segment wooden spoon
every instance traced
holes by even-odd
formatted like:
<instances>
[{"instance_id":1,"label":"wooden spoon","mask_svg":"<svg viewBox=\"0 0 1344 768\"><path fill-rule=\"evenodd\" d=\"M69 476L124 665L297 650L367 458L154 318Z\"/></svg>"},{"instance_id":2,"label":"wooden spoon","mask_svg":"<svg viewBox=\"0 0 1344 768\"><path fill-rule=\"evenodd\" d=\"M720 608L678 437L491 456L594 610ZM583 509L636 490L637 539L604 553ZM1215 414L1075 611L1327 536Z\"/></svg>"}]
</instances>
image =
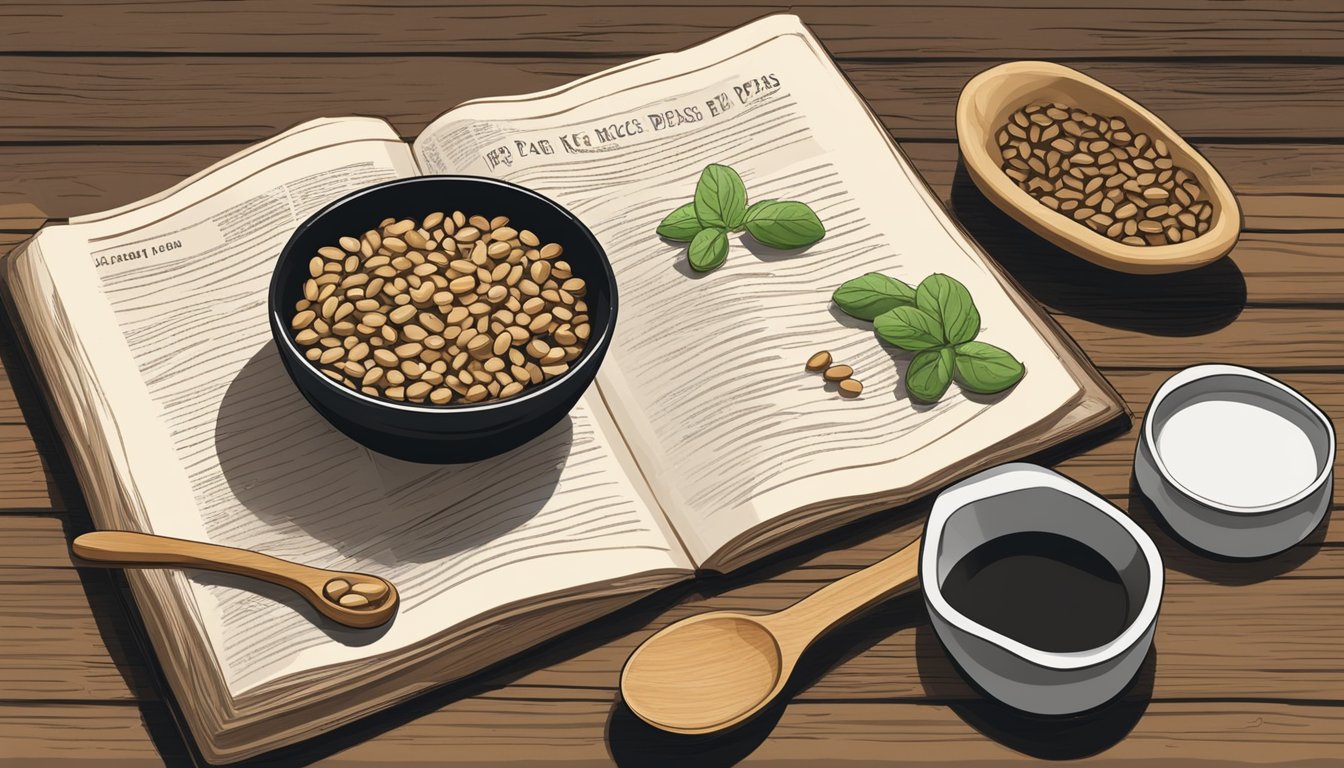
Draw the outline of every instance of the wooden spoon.
<instances>
[{"instance_id":1,"label":"wooden spoon","mask_svg":"<svg viewBox=\"0 0 1344 768\"><path fill-rule=\"evenodd\" d=\"M251 551L218 545L127 531L98 531L79 535L71 546L76 556L95 564L116 567L189 567L248 576L289 588L304 598L325 616L344 625L357 628L372 628L386 623L395 612L399 597L395 586L385 579L361 573L326 570L299 564Z\"/></svg>"},{"instance_id":2,"label":"wooden spoon","mask_svg":"<svg viewBox=\"0 0 1344 768\"><path fill-rule=\"evenodd\" d=\"M642 643L625 663L620 682L623 700L638 717L657 728L681 734L706 734L735 726L755 715L780 693L804 650L818 637L854 614L882 600L911 591L918 586L919 538L893 555L825 587L782 611L759 616L720 610L690 617L665 628Z\"/></svg>"}]
</instances>

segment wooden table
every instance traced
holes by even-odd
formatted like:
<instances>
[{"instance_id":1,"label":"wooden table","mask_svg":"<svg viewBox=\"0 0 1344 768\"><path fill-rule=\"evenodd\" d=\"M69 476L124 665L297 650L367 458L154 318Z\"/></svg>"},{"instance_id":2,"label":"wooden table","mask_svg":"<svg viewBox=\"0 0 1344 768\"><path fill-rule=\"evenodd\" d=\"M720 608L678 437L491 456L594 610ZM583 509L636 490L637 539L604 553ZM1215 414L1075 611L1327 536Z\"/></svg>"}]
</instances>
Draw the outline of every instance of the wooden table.
<instances>
[{"instance_id":1,"label":"wooden table","mask_svg":"<svg viewBox=\"0 0 1344 768\"><path fill-rule=\"evenodd\" d=\"M1344 13L1333 3L1111 2L1084 9L1044 0L1019 11L972 0L796 5L936 190L988 249L1049 307L1125 397L1137 416L1169 372L1197 362L1220 361L1255 366L1300 389L1344 425ZM293 759L347 767L511 763L714 765L746 760L799 764L921 763L992 764L1066 757L1113 765L1157 757L1167 764L1302 763L1344 759L1344 529L1337 486L1333 518L1305 543L1268 561L1233 564L1194 555L1158 527L1130 479L1135 430L1059 463L1057 468L1107 495L1152 533L1166 561L1168 582L1154 652L1127 698L1092 717L1059 723L1025 722L982 700L948 664L917 598L898 599L833 636L808 658L788 704L732 736L706 740L665 737L642 726L616 702L617 671L636 643L671 620L711 608L776 609L890 552L918 534L922 510L898 511L750 572L643 605L480 677L379 718L359 733ZM767 6L722 0L635 8L594 0L439 8L413 0L382 10L351 2L86 3L47 0L1 7L0 245L16 244L43 221L117 206L159 190L222 157L308 117L354 113L385 115L409 138L446 107L466 98L543 89L636 57L683 47L766 13ZM1135 96L1200 147L1241 195L1246 231L1230 259L1194 273L1146 279L1108 273L1061 255L988 208L958 168L952 115L959 87L974 73L1000 61L1025 57L1062 60ZM13 765L180 765L187 754L106 573L73 568L67 542L89 522L61 445L5 330L0 402L0 764Z\"/></svg>"}]
</instances>

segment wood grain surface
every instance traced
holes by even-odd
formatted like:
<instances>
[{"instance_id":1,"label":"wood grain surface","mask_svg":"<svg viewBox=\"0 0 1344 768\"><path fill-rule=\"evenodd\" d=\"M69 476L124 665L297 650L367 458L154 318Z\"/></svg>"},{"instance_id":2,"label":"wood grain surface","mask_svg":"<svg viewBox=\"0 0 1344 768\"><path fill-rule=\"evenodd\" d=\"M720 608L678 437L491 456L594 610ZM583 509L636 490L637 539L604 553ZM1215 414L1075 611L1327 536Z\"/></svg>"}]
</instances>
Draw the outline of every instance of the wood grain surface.
<instances>
[{"instance_id":1,"label":"wood grain surface","mask_svg":"<svg viewBox=\"0 0 1344 768\"><path fill-rule=\"evenodd\" d=\"M528 56L423 58L390 56L372 59L322 55L288 58L277 56L198 56L185 61L163 56L63 57L17 55L0 58L0 81L6 84L7 119L0 125L0 142L90 142L106 139L132 143L152 143L164 140L249 141L264 138L313 116L357 113L384 117L404 136L413 137L433 118L458 102L477 97L530 92L557 86L622 62L626 57L591 57L569 60ZM1322 140L1344 138L1344 68L1294 62L1206 62L1196 66L1173 66L1163 61L1070 62L1078 69L1134 97L1192 141L1239 137L1252 133L1263 138ZM952 139L956 99L965 81L994 63L986 60L917 61L862 60L845 64L843 69L897 139ZM117 106L133 99L139 108L125 111ZM1236 122L1224 118L1229 110L1238 113Z\"/></svg>"},{"instance_id":2,"label":"wood grain surface","mask_svg":"<svg viewBox=\"0 0 1344 768\"><path fill-rule=\"evenodd\" d=\"M672 51L769 13L786 10L803 16L838 58L872 57L1009 58L1040 57L1338 57L1344 37L1332 1L1269 0L1227 6L1217 0L1181 0L1144 6L1113 0L1082 5L1072 0L1042 0L1029 4L997 4L974 0L873 0L831 3L819 0L780 6L700 0L654 5L602 0L566 0L538 2L440 4L427 0L402 0L391 13L372 3L329 4L314 0L277 4L261 0L245 0L201 8L186 0L147 4L56 1L8 3L0 13L8 48L28 52L281 53L333 52L352 56L409 53L436 55L538 52L559 58L610 55L629 57Z\"/></svg>"},{"instance_id":3,"label":"wood grain surface","mask_svg":"<svg viewBox=\"0 0 1344 768\"><path fill-rule=\"evenodd\" d=\"M822 3L792 5L817 33L934 189L968 229L1075 336L1140 418L1152 393L1173 370L1202 361L1234 362L1267 370L1307 395L1344 427L1344 8L1333 2L1175 0L1159 4L1039 0L1028 7L968 0ZM1153 651L1128 694L1099 713L1057 722L1027 721L986 701L951 667L914 595L885 603L822 641L801 665L788 702L726 738L676 739L645 728L616 699L617 671L635 645L669 622L710 609L776 610L893 552L918 535L926 506L896 510L748 570L674 589L461 683L268 764L366 767L512 764L619 765L994 765L1070 758L1100 765L1329 765L1344 755L1344 496L1337 484L1332 515L1305 543L1269 560L1233 564L1195 554L1170 536L1133 485L1131 467L1136 434L1134 430L1058 461L1057 467L1125 509L1154 538L1166 562L1168 583ZM356 2L47 2L0 6L0 250L20 242L45 221L101 210L145 196L295 122L322 115L378 114L409 138L440 112L465 99L543 89L642 55L678 49L782 7L692 0L649 6L604 0L455 4L408 0L386 7ZM986 204L958 166L952 115L959 88L976 72L1014 57L1064 61L1134 96L1194 142L1238 192L1247 226L1230 258L1196 272L1154 279L1112 274L1059 253ZM90 523L63 450L5 327L0 335L0 766L177 766L190 760L124 613L117 584L102 571L74 568L67 546Z\"/></svg>"}]
</instances>

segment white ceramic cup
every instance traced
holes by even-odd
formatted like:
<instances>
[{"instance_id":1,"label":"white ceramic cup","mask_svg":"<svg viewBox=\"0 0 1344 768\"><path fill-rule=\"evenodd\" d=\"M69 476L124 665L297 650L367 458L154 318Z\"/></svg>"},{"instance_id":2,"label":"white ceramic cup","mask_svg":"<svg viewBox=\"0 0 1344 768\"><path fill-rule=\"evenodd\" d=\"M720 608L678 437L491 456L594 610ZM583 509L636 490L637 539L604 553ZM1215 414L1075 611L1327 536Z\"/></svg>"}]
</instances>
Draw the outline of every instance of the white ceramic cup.
<instances>
[{"instance_id":1,"label":"white ceramic cup","mask_svg":"<svg viewBox=\"0 0 1344 768\"><path fill-rule=\"evenodd\" d=\"M1197 547L1222 556L1244 558L1269 556L1299 543L1320 523L1331 505L1336 445L1332 422L1304 396L1279 381L1253 370L1231 365L1199 365L1177 372L1159 388L1146 413L1135 457L1135 481L1176 534Z\"/></svg>"},{"instance_id":2,"label":"white ceramic cup","mask_svg":"<svg viewBox=\"0 0 1344 768\"><path fill-rule=\"evenodd\" d=\"M1116 697L1134 677L1151 646L1164 584L1163 564L1153 541L1117 507L1066 477L1036 465L1014 462L982 472L943 491L936 499L926 527L920 559L920 578L932 625L946 649L969 677L991 696L1015 708L1035 714L1064 715L1090 710ZM1091 650L1064 653L1039 650L973 621L948 603L940 590L953 566L979 545L1001 537L1022 532L1044 532L1069 537L1095 550L1117 570L1131 601L1139 605L1130 624L1112 641Z\"/></svg>"}]
</instances>

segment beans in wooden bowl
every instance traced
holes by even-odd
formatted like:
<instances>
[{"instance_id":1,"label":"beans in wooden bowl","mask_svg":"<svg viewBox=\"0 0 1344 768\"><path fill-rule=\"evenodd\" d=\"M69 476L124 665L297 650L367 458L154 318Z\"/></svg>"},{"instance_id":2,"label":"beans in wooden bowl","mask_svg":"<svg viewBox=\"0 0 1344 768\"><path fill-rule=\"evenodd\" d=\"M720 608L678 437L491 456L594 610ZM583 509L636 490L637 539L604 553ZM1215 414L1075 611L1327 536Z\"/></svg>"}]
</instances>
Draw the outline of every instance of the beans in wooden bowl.
<instances>
[{"instance_id":1,"label":"beans in wooden bowl","mask_svg":"<svg viewBox=\"0 0 1344 768\"><path fill-rule=\"evenodd\" d=\"M1190 241L1209 231L1214 214L1213 203L1193 172L1177 164L1164 141L1132 128L1124 118L1093 113L1057 102L1036 102L1014 112L996 134L1004 173L1041 204L1117 242L1137 246L1158 246Z\"/></svg>"}]
</instances>

